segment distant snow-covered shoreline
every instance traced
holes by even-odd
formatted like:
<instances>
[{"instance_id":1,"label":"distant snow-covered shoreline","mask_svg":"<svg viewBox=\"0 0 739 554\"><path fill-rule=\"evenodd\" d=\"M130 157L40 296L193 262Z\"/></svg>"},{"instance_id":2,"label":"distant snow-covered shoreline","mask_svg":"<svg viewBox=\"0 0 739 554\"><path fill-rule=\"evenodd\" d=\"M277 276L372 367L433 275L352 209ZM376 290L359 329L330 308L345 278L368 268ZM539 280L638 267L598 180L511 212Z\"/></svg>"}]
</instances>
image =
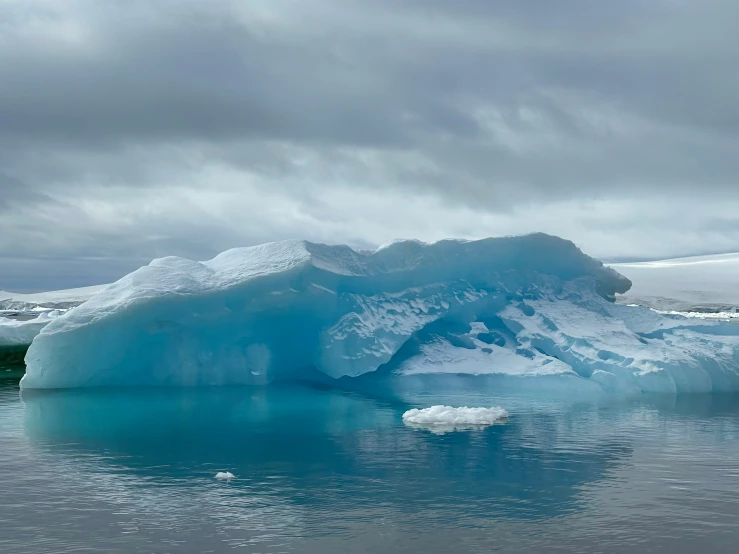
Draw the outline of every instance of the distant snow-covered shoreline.
<instances>
[{"instance_id":1,"label":"distant snow-covered shoreline","mask_svg":"<svg viewBox=\"0 0 739 554\"><path fill-rule=\"evenodd\" d=\"M614 269L632 281L632 288L618 299L620 303L642 305L664 312L672 312L689 317L703 317L707 319L734 319L731 315L711 317L697 314L723 313L728 314L739 309L739 253L723 254L691 257L645 262L608 264Z\"/></svg>"}]
</instances>

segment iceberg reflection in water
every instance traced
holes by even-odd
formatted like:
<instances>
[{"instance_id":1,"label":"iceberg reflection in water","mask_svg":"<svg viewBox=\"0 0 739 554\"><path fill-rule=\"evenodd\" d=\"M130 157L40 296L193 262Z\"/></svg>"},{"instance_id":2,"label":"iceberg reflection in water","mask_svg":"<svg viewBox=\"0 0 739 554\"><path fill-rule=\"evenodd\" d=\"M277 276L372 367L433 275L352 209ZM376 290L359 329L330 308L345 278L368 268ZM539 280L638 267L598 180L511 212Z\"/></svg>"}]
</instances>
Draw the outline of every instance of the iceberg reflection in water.
<instances>
[{"instance_id":1,"label":"iceberg reflection in water","mask_svg":"<svg viewBox=\"0 0 739 554\"><path fill-rule=\"evenodd\" d=\"M0 551L65 552L85 547L113 552L229 551L238 545L255 552L424 552L539 551L590 551L627 552L646 547L686 552L688 547L710 552L739 539L734 523L739 512L736 460L739 453L739 404L734 397L705 396L571 401L470 392L379 395L373 398L342 392L287 387L245 388L212 389L82 390L24 394L21 402L14 387L0 391L0 475L3 485L0 519L7 522L0 536ZM446 434L420 433L403 425L402 415L407 409L434 405L503 406L510 414L507 422L476 431ZM232 480L213 479L222 470L237 476Z\"/></svg>"}]
</instances>

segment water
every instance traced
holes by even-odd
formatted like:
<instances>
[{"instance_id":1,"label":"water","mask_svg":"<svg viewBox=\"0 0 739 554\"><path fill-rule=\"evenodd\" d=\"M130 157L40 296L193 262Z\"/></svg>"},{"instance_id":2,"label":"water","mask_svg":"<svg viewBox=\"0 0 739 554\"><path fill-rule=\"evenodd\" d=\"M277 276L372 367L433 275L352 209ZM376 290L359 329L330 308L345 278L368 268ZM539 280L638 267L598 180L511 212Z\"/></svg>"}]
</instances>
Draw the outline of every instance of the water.
<instances>
[{"instance_id":1,"label":"water","mask_svg":"<svg viewBox=\"0 0 739 554\"><path fill-rule=\"evenodd\" d=\"M0 386L0 549L1 553L130 552L153 553L177 552L438 553L494 552L685 553L736 552L739 541L739 397L704 396L625 399L553 399L464 391L449 394L399 394L370 397L342 392L295 388L57 392L20 398L16 379L5 379ZM403 426L403 410L439 403L476 406L502 405L510 411L509 422L485 429L440 435ZM229 482L213 478L219 470L234 472L237 478Z\"/></svg>"}]
</instances>

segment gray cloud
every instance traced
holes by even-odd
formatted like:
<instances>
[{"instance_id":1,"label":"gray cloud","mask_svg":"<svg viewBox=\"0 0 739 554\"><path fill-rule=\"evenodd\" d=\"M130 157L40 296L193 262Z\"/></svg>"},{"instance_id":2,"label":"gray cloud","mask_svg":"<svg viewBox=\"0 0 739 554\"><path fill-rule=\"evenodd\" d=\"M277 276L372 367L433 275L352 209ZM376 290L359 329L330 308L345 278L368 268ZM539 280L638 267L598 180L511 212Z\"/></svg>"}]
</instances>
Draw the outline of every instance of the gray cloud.
<instances>
[{"instance_id":1,"label":"gray cloud","mask_svg":"<svg viewBox=\"0 0 739 554\"><path fill-rule=\"evenodd\" d=\"M432 239L445 235L476 236L544 230L568 236L594 255L605 257L654 257L739 248L739 72L738 4L730 0L592 2L588 1L380 0L277 0L267 3L214 1L8 0L0 6L0 255L0 288L43 288L61 283L53 268L69 267L63 285L98 282L158 255L175 254L204 259L227 247L291 237L368 245L401 235Z\"/></svg>"}]
</instances>

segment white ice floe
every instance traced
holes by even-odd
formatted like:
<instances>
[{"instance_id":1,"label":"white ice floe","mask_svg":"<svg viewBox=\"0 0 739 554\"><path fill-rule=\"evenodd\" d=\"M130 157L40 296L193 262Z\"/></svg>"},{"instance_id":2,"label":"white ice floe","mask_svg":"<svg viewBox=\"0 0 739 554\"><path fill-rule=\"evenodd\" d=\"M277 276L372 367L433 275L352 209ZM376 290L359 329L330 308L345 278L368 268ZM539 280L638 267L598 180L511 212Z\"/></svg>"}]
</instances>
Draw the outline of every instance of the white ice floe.
<instances>
[{"instance_id":1,"label":"white ice floe","mask_svg":"<svg viewBox=\"0 0 739 554\"><path fill-rule=\"evenodd\" d=\"M422 409L412 409L405 412L402 417L405 424L414 427L427 429L438 434L462 430L478 429L492 425L497 422L508 418L508 412L501 407L492 407L488 408L480 407L455 407L440 405L437 405Z\"/></svg>"},{"instance_id":2,"label":"white ice floe","mask_svg":"<svg viewBox=\"0 0 739 554\"><path fill-rule=\"evenodd\" d=\"M235 475L230 472L226 471L227 472L218 472L215 476L216 479L221 480L230 480L235 478Z\"/></svg>"}]
</instances>

